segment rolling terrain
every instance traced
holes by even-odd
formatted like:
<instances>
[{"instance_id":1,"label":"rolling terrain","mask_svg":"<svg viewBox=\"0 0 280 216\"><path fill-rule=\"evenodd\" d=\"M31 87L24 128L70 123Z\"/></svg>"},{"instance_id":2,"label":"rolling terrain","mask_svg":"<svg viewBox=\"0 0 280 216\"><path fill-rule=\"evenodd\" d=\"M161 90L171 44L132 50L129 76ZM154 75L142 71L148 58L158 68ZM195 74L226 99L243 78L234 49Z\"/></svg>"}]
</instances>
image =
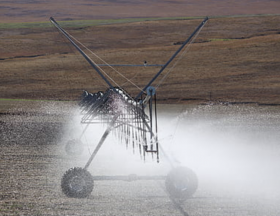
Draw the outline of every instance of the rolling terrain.
<instances>
[{"instance_id":1,"label":"rolling terrain","mask_svg":"<svg viewBox=\"0 0 280 216\"><path fill-rule=\"evenodd\" d=\"M158 89L158 98L162 101L201 103L206 101L228 101L234 103L246 103L279 104L280 82L279 70L280 30L279 26L280 16L254 16L211 18L191 45L187 47L187 52L179 59L174 60L175 66L171 65L165 73L171 72L163 81ZM20 24L14 28L2 27L0 34L0 45L1 49L0 58L1 64L0 83L1 98L43 99L62 100L76 100L84 89L94 92L101 90L106 90L106 86L91 67L88 64L60 34L50 23L46 22L42 27L31 27L21 28ZM120 20L121 23L99 25L75 23L58 21L73 36L109 64L142 64L146 61L150 64L164 64L203 19L199 18L196 19L180 19L140 21L134 20ZM107 66L102 68L121 86L134 97L160 68L156 67L116 67L115 69L128 78L125 79ZM89 53L98 64L104 63ZM160 77L154 85L158 85L162 77ZM128 79L133 83L128 83Z\"/></svg>"},{"instance_id":2,"label":"rolling terrain","mask_svg":"<svg viewBox=\"0 0 280 216\"><path fill-rule=\"evenodd\" d=\"M134 1L130 0L82 0L78 1L72 0L51 0L47 1L39 0L30 0L23 3L19 0L13 1L1 1L0 14L0 23L21 22L32 22L45 21L51 16L57 17L60 20L77 20L100 19L106 19L159 17L178 17L217 16L239 15L266 14L279 14L280 3L276 0L237 0L233 1L229 0L214 0L210 1L204 0L199 1L191 0L160 0L162 1L156 0L151 1L147 0L138 0Z\"/></svg>"}]
</instances>

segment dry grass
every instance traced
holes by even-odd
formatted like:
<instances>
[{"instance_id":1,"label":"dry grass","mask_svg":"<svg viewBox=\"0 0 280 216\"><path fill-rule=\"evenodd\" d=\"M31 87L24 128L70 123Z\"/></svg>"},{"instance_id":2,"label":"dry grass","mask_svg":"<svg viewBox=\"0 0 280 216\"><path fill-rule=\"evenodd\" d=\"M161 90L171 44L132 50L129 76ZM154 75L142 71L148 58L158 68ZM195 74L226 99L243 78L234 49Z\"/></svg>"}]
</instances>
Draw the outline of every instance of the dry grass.
<instances>
[{"instance_id":1,"label":"dry grass","mask_svg":"<svg viewBox=\"0 0 280 216\"><path fill-rule=\"evenodd\" d=\"M224 18L211 18L186 54L158 89L158 99L175 102L190 101L200 102L209 100L239 102L255 102L269 104L279 104L280 100L278 96L280 89L279 63L280 33L279 26L280 16L258 16L254 17ZM60 100L77 99L84 88L91 91L105 90L106 86L82 58L59 34L54 28L17 29L2 29L0 45L3 49L0 55L1 61L0 90L3 98L51 99ZM110 64L142 64L145 59L151 64L164 64L180 46L172 44L185 40L203 19L193 20L172 20L126 23L122 24L66 28L72 35ZM117 67L116 69L142 88L159 69L148 67ZM137 94L139 90L108 68L104 66L104 70L133 95Z\"/></svg>"},{"instance_id":2,"label":"dry grass","mask_svg":"<svg viewBox=\"0 0 280 216\"><path fill-rule=\"evenodd\" d=\"M78 2L74 0L63 1L49 0L50 1L31 0L24 2L17 0L11 2L7 1L1 2L0 17L0 23L4 22L24 22L45 21L51 16L57 17L61 20L74 20L119 18L144 17L180 17L209 16L237 15L260 14L279 14L279 1L269 1L249 0L251 1L237 0L233 1L229 0L219 1L221 0L211 0L213 1L203 0L198 1L192 0L171 0L151 1L147 0L127 1L112 0L100 1L95 1L81 0Z\"/></svg>"}]
</instances>

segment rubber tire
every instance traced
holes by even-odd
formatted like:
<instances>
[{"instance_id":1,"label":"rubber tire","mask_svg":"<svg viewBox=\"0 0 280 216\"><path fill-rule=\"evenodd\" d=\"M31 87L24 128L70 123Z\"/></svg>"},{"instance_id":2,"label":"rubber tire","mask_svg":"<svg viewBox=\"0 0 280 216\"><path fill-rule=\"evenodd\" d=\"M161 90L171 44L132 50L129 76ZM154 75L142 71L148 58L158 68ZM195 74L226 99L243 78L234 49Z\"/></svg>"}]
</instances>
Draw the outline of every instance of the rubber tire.
<instances>
[{"instance_id":1,"label":"rubber tire","mask_svg":"<svg viewBox=\"0 0 280 216\"><path fill-rule=\"evenodd\" d=\"M83 144L80 140L74 139L72 140L70 140L66 143L65 150L68 155L74 156L78 156L82 154L83 152Z\"/></svg>"},{"instance_id":2,"label":"rubber tire","mask_svg":"<svg viewBox=\"0 0 280 216\"><path fill-rule=\"evenodd\" d=\"M172 199L177 199L175 200L183 201L189 198L194 194L197 189L198 185L198 179L195 173L190 169L186 167L177 167L170 171L167 176L165 182L167 192L168 192Z\"/></svg>"},{"instance_id":3,"label":"rubber tire","mask_svg":"<svg viewBox=\"0 0 280 216\"><path fill-rule=\"evenodd\" d=\"M65 172L61 180L61 185L62 191L67 197L80 198L84 198L88 197L91 193L93 189L94 185L94 183L92 175L86 170L82 168L76 167L74 167Z\"/></svg>"}]
</instances>

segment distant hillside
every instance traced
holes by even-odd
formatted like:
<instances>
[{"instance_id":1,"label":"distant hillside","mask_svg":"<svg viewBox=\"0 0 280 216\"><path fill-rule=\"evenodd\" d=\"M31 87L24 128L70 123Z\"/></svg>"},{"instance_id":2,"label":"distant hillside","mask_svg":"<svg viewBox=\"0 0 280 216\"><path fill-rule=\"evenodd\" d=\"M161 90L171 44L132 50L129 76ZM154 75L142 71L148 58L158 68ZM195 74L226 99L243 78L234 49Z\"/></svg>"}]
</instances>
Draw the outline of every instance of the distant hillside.
<instances>
[{"instance_id":1,"label":"distant hillside","mask_svg":"<svg viewBox=\"0 0 280 216\"><path fill-rule=\"evenodd\" d=\"M254 103L280 105L280 64L279 60L280 40L280 15L276 16L262 16L219 18L211 18L184 55L180 55L165 71L163 75L169 73L167 79L162 76L155 82L153 86L161 85L157 90L157 99L162 102L175 103L198 103L207 102ZM1 28L0 53L0 86L1 98L61 100L76 100L85 88L90 92L105 91L108 86L89 65L57 31L54 27L34 28L16 28ZM142 64L145 60L150 64L163 64L172 56L179 46L193 31L203 19L162 20L129 22L107 25L92 25L84 26L64 27L67 31L101 58L111 64ZM130 94L135 97L160 68L156 67L115 67L116 71L108 67L102 67L106 73ZM104 64L99 58L88 52L97 64ZM63 25L70 22L61 22L58 18L57 21ZM117 69L123 76L116 72Z\"/></svg>"},{"instance_id":2,"label":"distant hillside","mask_svg":"<svg viewBox=\"0 0 280 216\"><path fill-rule=\"evenodd\" d=\"M22 0L14 0L12 1L1 1L0 14L0 23L15 22L22 22L45 21L51 16L55 17L59 20L67 20L71 19L75 20L96 19L126 18L141 17L171 17L210 16L241 15L248 14L279 14L280 1L276 0L237 0L233 1L229 0L199 0L201 1L193 0L117 0L94 0L90 1L86 0L81 0L77 1L71 0L31 0L23 2Z\"/></svg>"}]
</instances>

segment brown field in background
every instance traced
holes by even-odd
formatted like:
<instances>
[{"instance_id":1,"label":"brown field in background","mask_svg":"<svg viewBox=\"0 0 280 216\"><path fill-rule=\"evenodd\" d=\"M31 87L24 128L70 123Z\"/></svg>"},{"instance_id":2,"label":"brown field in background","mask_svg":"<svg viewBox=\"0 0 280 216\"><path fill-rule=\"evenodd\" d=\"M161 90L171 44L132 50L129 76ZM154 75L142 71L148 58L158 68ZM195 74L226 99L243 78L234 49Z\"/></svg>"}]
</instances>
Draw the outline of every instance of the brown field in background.
<instances>
[{"instance_id":1,"label":"brown field in background","mask_svg":"<svg viewBox=\"0 0 280 216\"><path fill-rule=\"evenodd\" d=\"M164 75L171 69L169 76L160 85L157 92L158 99L162 101L169 101L173 103L192 102L199 103L207 101L223 101L247 103L280 104L280 64L279 60L280 40L279 15L269 16L235 17L211 18L180 60L174 59L175 67L170 66L165 72L153 85L157 86ZM64 100L76 100L84 89L94 92L106 89L106 85L88 64L60 34L51 24L49 28L23 28L1 29L0 38L0 45L1 49L0 58L1 65L0 82L1 98L41 99ZM191 20L172 20L150 21L94 26L66 28L69 33L109 64L142 64L145 60L150 64L164 64L180 46L176 44L185 40L190 35L203 19L195 19ZM160 68L156 67L114 67L134 83L136 87L107 67L102 68L121 86L134 97ZM98 65L103 63L91 55Z\"/></svg>"},{"instance_id":2,"label":"brown field in background","mask_svg":"<svg viewBox=\"0 0 280 216\"><path fill-rule=\"evenodd\" d=\"M247 15L258 14L279 14L279 9L280 5L279 1L273 0L237 0L233 1L229 0L210 0L212 1L204 0L197 1L195 0L162 0L158 1L142 0L131 1L117 0L78 0L80 1L72 0L50 0L46 1L40 0L31 0L23 2L20 0L15 0L13 1L2 1L0 9L0 23L21 22L34 22L45 21L51 16L59 18L59 20L78 20L101 19L109 19L151 17L186 17L209 16Z\"/></svg>"}]
</instances>

